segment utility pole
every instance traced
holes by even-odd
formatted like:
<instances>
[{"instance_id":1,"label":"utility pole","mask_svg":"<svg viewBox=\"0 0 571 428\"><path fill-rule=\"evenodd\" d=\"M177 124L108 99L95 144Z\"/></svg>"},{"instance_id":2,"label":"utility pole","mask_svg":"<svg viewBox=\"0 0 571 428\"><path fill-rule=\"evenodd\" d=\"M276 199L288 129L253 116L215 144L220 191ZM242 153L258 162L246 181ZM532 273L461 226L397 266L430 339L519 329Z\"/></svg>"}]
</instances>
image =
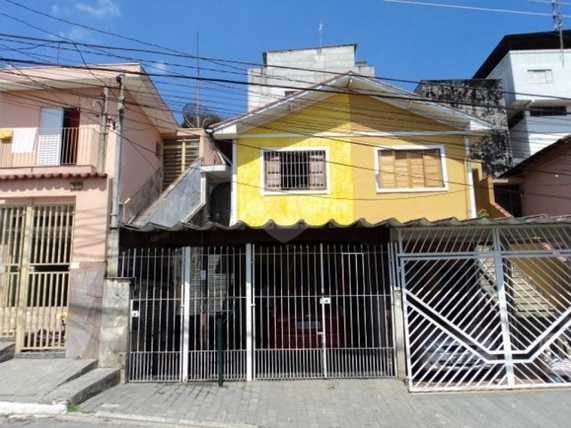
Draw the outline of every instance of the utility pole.
<instances>
[{"instance_id":1,"label":"utility pole","mask_svg":"<svg viewBox=\"0 0 571 428\"><path fill-rule=\"evenodd\" d=\"M552 6L553 22L554 27L554 31L558 32L559 34L561 57L562 66L565 66L564 37L563 36L563 21L561 11L561 4L560 0L552 0L551 2Z\"/></svg>"},{"instance_id":2,"label":"utility pole","mask_svg":"<svg viewBox=\"0 0 571 428\"><path fill-rule=\"evenodd\" d=\"M98 154L97 165L99 172L105 172L105 164L107 149L108 123L108 108L109 92L109 88L106 86L103 90L103 96L102 113L100 117L100 130L99 141Z\"/></svg>"},{"instance_id":3,"label":"utility pole","mask_svg":"<svg viewBox=\"0 0 571 428\"><path fill-rule=\"evenodd\" d=\"M110 232L108 258L108 277L118 277L119 239L119 229L121 222L120 216L121 212L121 162L123 143L123 139L125 104L125 99L124 86L125 74L117 75L117 81L119 85L119 95L117 107L118 115L118 121L116 127L116 141L114 153L114 170L112 196L111 228Z\"/></svg>"}]
</instances>

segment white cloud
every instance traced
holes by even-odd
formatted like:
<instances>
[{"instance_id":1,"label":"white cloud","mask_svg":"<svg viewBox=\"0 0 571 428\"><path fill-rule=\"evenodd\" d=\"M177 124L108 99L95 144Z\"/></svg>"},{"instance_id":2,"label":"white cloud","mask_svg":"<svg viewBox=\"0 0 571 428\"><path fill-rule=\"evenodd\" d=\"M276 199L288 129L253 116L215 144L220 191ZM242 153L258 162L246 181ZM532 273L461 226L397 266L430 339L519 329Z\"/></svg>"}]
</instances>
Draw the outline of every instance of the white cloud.
<instances>
[{"instance_id":1,"label":"white cloud","mask_svg":"<svg viewBox=\"0 0 571 428\"><path fill-rule=\"evenodd\" d=\"M168 70L168 65L162 62L158 62L153 64L153 68L157 70L158 73L162 73L163 74L167 72Z\"/></svg>"},{"instance_id":2,"label":"white cloud","mask_svg":"<svg viewBox=\"0 0 571 428\"><path fill-rule=\"evenodd\" d=\"M84 3L78 3L75 5L76 9L90 16L98 18L117 17L121 16L121 12L118 5L112 0L95 0L95 3L90 4Z\"/></svg>"}]
</instances>

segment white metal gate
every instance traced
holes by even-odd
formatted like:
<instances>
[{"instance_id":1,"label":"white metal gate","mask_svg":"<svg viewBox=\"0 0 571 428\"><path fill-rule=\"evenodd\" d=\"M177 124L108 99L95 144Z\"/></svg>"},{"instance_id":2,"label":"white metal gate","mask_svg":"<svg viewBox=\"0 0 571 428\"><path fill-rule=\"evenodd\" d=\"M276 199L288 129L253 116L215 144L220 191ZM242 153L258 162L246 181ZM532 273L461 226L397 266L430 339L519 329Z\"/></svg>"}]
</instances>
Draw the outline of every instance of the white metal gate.
<instances>
[{"instance_id":1,"label":"white metal gate","mask_svg":"<svg viewBox=\"0 0 571 428\"><path fill-rule=\"evenodd\" d=\"M387 247L383 245L318 244L305 245L255 246L254 280L255 326L254 352L255 379L267 379L369 377L395 376L390 279Z\"/></svg>"},{"instance_id":2,"label":"white metal gate","mask_svg":"<svg viewBox=\"0 0 571 428\"><path fill-rule=\"evenodd\" d=\"M405 313L405 332L409 383L410 391L430 391L558 386L568 386L571 382L571 228L567 226L535 226L400 229L398 258Z\"/></svg>"},{"instance_id":3,"label":"white metal gate","mask_svg":"<svg viewBox=\"0 0 571 428\"><path fill-rule=\"evenodd\" d=\"M216 379L220 346L224 353L224 378L230 380L337 377L378 377L395 375L393 327L391 305L391 269L386 245L288 245L128 250L121 259L121 275L132 279L131 298L130 348L128 362L128 380L133 381L180 381Z\"/></svg>"},{"instance_id":4,"label":"white metal gate","mask_svg":"<svg viewBox=\"0 0 571 428\"><path fill-rule=\"evenodd\" d=\"M245 284L245 251L243 247L197 247L173 249L135 249L125 252L120 259L121 276L131 279L131 315L127 379L132 382L174 382L217 379L217 356L219 328L223 329L223 347L225 356L224 377L229 380L246 379Z\"/></svg>"},{"instance_id":5,"label":"white metal gate","mask_svg":"<svg viewBox=\"0 0 571 428\"><path fill-rule=\"evenodd\" d=\"M14 206L0 208L0 337L11 337L15 339L17 352L24 351L59 351L65 349L65 325L67 316L69 296L69 267L71 252L74 211L73 205L60 205Z\"/></svg>"}]
</instances>

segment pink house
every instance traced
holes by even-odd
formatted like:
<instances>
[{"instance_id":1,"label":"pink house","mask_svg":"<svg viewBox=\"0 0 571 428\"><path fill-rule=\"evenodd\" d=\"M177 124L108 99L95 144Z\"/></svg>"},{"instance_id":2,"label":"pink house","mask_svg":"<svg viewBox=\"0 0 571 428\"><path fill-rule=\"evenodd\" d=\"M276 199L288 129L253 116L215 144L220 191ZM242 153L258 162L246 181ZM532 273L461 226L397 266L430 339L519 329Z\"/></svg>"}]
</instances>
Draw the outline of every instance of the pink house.
<instances>
[{"instance_id":1,"label":"pink house","mask_svg":"<svg viewBox=\"0 0 571 428\"><path fill-rule=\"evenodd\" d=\"M16 343L16 351L65 351L68 357L97 357L103 288L109 254L109 231L116 146L118 139L118 76L124 74L125 108L121 168L120 197L125 215L132 216L143 210L160 191L162 142L177 135L177 123L149 77L138 63L96 66L92 70L53 67L0 69L0 337L11 337Z\"/></svg>"}]
</instances>

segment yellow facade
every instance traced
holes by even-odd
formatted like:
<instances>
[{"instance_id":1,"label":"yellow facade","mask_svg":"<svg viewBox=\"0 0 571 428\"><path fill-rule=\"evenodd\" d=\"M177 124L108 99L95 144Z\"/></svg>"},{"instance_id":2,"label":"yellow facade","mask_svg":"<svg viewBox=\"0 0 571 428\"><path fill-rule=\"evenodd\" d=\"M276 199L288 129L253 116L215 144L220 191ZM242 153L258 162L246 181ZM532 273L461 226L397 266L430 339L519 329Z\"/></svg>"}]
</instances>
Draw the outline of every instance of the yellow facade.
<instances>
[{"instance_id":1,"label":"yellow facade","mask_svg":"<svg viewBox=\"0 0 571 428\"><path fill-rule=\"evenodd\" d=\"M452 128L369 97L339 94L332 96L320 102L289 114L280 119L248 131L236 139L236 190L235 219L253 226L262 225L271 219L283 226L303 220L312 225L320 225L332 219L342 224L348 224L360 218L375 222L394 217L401 221L424 217L433 220L450 217L469 218L471 210L471 191L468 180L468 164L465 160L465 143L463 135L449 135ZM445 155L445 174L447 178L447 189L435 191L378 191L376 183L376 148L436 146L443 148ZM262 168L262 148L282 149L325 148L327 153L328 190L320 193L287 193L271 194L263 191ZM406 136L402 133L429 131L431 136Z\"/></svg>"}]
</instances>

